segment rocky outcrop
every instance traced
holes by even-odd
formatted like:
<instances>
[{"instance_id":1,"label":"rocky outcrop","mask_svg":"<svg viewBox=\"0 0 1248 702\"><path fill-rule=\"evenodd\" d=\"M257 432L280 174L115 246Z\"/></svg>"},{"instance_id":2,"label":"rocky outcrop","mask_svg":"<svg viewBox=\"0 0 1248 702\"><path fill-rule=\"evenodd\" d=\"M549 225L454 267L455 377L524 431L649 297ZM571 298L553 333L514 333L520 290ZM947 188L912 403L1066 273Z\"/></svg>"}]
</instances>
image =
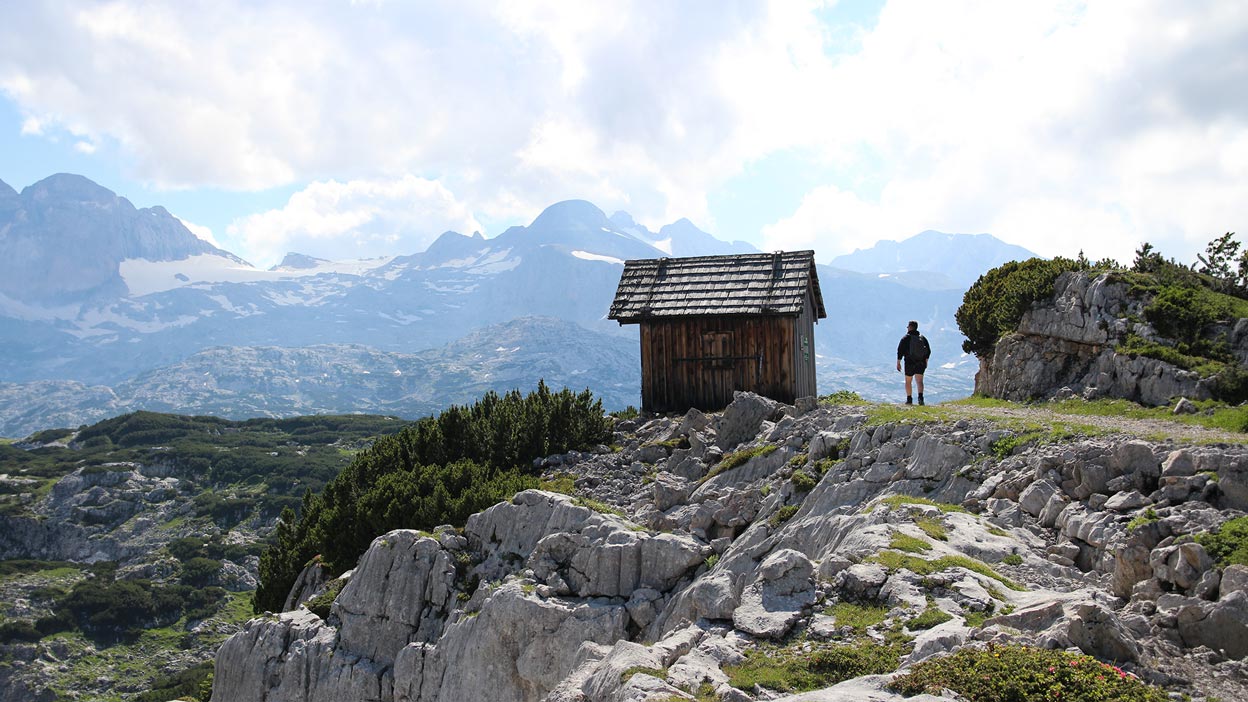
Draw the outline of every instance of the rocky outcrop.
<instances>
[{"instance_id":1,"label":"rocky outcrop","mask_svg":"<svg viewBox=\"0 0 1248 702\"><path fill-rule=\"evenodd\" d=\"M1140 321L1147 301L1132 293L1125 282L1115 282L1112 274L1091 275L1081 272L1066 272L1056 279L1053 297L1025 312L1016 332L999 339L991 355L981 358L975 388L977 393L1002 399L1019 400L1077 395L1091 399L1101 397L1123 398L1149 405L1167 405L1175 397L1206 399L1212 396L1212 380L1156 359L1119 353L1115 349L1129 333L1166 344L1150 326ZM1234 355L1248 359L1248 325L1235 324L1220 334L1231 342Z\"/></svg>"},{"instance_id":2,"label":"rocky outcrop","mask_svg":"<svg viewBox=\"0 0 1248 702\"><path fill-rule=\"evenodd\" d=\"M219 653L213 701L351 699L410 702L486 699L513 702L663 701L707 696L739 702L780 697L764 688L734 687L730 669L755 648L856 645L903 636L899 669L964 647L1002 642L1080 651L1179 693L1238 699L1248 690L1248 568L1218 564L1196 537L1241 514L1239 474L1248 458L1243 446L1183 446L1112 435L1059 442L1025 442L1003 458L991 449L1012 432L983 419L963 419L953 423L873 425L852 408L782 409L780 413L670 417L620 423L617 452L566 454L541 461L552 472L576 474L576 490L594 503L533 489L471 517L462 532L391 532L374 541L323 621L303 609L252 622ZM791 699L903 699L887 688L893 674L847 680ZM886 620L860 633L836 618L839 606L879 606ZM725 445L755 457L729 470L716 470ZM746 415L755 435L720 442L721 427L735 433ZM934 608L948 621L924 629L915 618ZM590 509L590 504L619 510L631 519Z\"/></svg>"}]
</instances>

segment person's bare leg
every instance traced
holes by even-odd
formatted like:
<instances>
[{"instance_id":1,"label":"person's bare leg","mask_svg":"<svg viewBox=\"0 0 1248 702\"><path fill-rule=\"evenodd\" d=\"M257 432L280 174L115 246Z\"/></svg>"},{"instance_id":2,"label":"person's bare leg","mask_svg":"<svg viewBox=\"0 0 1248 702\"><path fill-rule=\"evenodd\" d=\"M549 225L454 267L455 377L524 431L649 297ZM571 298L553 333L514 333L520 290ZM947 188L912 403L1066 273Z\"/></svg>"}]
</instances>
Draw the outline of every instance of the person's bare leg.
<instances>
[{"instance_id":1,"label":"person's bare leg","mask_svg":"<svg viewBox=\"0 0 1248 702\"><path fill-rule=\"evenodd\" d=\"M905 389L907 398L912 397L912 380L913 376L906 375L905 378Z\"/></svg>"},{"instance_id":2,"label":"person's bare leg","mask_svg":"<svg viewBox=\"0 0 1248 702\"><path fill-rule=\"evenodd\" d=\"M917 386L917 391L921 396L924 392L924 378L923 374L917 374L914 376ZM909 385L907 382L907 394L909 394Z\"/></svg>"}]
</instances>

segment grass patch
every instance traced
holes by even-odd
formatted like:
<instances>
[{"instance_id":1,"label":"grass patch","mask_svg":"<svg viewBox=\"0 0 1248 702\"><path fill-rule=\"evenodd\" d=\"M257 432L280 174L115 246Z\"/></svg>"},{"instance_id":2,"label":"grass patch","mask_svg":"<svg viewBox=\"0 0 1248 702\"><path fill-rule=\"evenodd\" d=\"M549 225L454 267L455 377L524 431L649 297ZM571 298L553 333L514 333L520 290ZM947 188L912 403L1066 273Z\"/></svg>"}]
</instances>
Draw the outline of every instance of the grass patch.
<instances>
[{"instance_id":1,"label":"grass patch","mask_svg":"<svg viewBox=\"0 0 1248 702\"><path fill-rule=\"evenodd\" d=\"M948 541L948 533L946 528L941 520L933 517L919 517L915 522L920 529L931 538L940 541Z\"/></svg>"},{"instance_id":2,"label":"grass patch","mask_svg":"<svg viewBox=\"0 0 1248 702\"><path fill-rule=\"evenodd\" d=\"M951 690L970 702L1022 701L1027 700L1062 700L1066 702L1161 702L1168 699L1167 694L1114 667L1086 655L1012 645L999 646L991 645L983 649L964 648L950 655L933 658L922 662L889 684L889 688L908 696L924 693L939 695L944 688Z\"/></svg>"},{"instance_id":3,"label":"grass patch","mask_svg":"<svg viewBox=\"0 0 1248 702\"><path fill-rule=\"evenodd\" d=\"M1160 519L1155 509L1149 507L1141 514L1133 518L1127 525L1128 531L1134 531L1139 528L1158 521Z\"/></svg>"},{"instance_id":4,"label":"grass patch","mask_svg":"<svg viewBox=\"0 0 1248 702\"><path fill-rule=\"evenodd\" d=\"M999 459L1003 459L1009 457L1018 447L1027 445L1041 438L1044 434L1039 431L1032 431L1019 434L1014 434L1000 438L992 444L989 451Z\"/></svg>"},{"instance_id":5,"label":"grass patch","mask_svg":"<svg viewBox=\"0 0 1248 702\"><path fill-rule=\"evenodd\" d=\"M561 473L549 479L541 480L539 484L539 489L571 496L575 495L575 476L568 473Z\"/></svg>"},{"instance_id":6,"label":"grass patch","mask_svg":"<svg viewBox=\"0 0 1248 702\"><path fill-rule=\"evenodd\" d=\"M798 510L798 506L794 505L786 505L777 510L768 520L768 525L774 528L778 527L786 522L794 516Z\"/></svg>"},{"instance_id":7,"label":"grass patch","mask_svg":"<svg viewBox=\"0 0 1248 702\"><path fill-rule=\"evenodd\" d=\"M723 667L732 686L753 693L756 686L786 693L798 693L827 687L855 677L892 672L898 667L902 650L901 645L865 642L851 645L818 644L809 652L798 646L784 648L767 646L748 651L742 663Z\"/></svg>"},{"instance_id":8,"label":"grass patch","mask_svg":"<svg viewBox=\"0 0 1248 702\"><path fill-rule=\"evenodd\" d=\"M1025 591L1024 587L999 574L989 566L981 561L960 555L949 555L930 560L892 550L886 550L866 560L879 563L890 571L904 568L919 575L930 575L954 567L960 567L995 580L1011 590Z\"/></svg>"},{"instance_id":9,"label":"grass patch","mask_svg":"<svg viewBox=\"0 0 1248 702\"><path fill-rule=\"evenodd\" d=\"M945 612L934 605L929 603L928 607L921 613L907 622L906 625L910 630L916 630L929 629L953 619L952 615Z\"/></svg>"},{"instance_id":10,"label":"grass patch","mask_svg":"<svg viewBox=\"0 0 1248 702\"><path fill-rule=\"evenodd\" d=\"M987 529L987 532L995 536L1002 537L1010 537L1009 533L1004 530L996 526L992 526Z\"/></svg>"},{"instance_id":11,"label":"grass patch","mask_svg":"<svg viewBox=\"0 0 1248 702\"><path fill-rule=\"evenodd\" d=\"M1022 565L1023 561L1023 557L1015 552L1004 557L1001 562L1007 565L1016 566Z\"/></svg>"},{"instance_id":12,"label":"grass patch","mask_svg":"<svg viewBox=\"0 0 1248 702\"><path fill-rule=\"evenodd\" d=\"M1197 540L1216 562L1218 566L1224 568L1230 565L1248 565L1248 516L1229 520L1220 525L1216 530L1198 535Z\"/></svg>"},{"instance_id":13,"label":"grass patch","mask_svg":"<svg viewBox=\"0 0 1248 702\"><path fill-rule=\"evenodd\" d=\"M946 503L942 503L931 500L927 498L907 495L891 495L878 500L875 505L886 505L892 509L896 509L902 506L913 504L935 507L944 513L951 513L955 512L964 513L970 513L963 506Z\"/></svg>"},{"instance_id":14,"label":"grass patch","mask_svg":"<svg viewBox=\"0 0 1248 702\"><path fill-rule=\"evenodd\" d=\"M868 409L866 426L870 427L888 424L927 424L950 420L953 415L944 407L929 405L920 406L912 405L875 404Z\"/></svg>"},{"instance_id":15,"label":"grass patch","mask_svg":"<svg viewBox=\"0 0 1248 702\"><path fill-rule=\"evenodd\" d=\"M604 514L627 518L627 516L624 511L600 501L584 497L575 497L572 502L576 505L587 508L599 513Z\"/></svg>"},{"instance_id":16,"label":"grass patch","mask_svg":"<svg viewBox=\"0 0 1248 702\"><path fill-rule=\"evenodd\" d=\"M667 676L667 669L654 668L643 666L633 666L624 671L621 675L620 683L624 684L633 676L639 674L646 674L661 680L665 680Z\"/></svg>"},{"instance_id":17,"label":"grass patch","mask_svg":"<svg viewBox=\"0 0 1248 702\"><path fill-rule=\"evenodd\" d=\"M724 456L707 475L700 480L699 484L704 483L721 473L731 470L744 464L754 457L768 455L778 450L778 446L771 444L764 445L748 448Z\"/></svg>"},{"instance_id":18,"label":"grass patch","mask_svg":"<svg viewBox=\"0 0 1248 702\"><path fill-rule=\"evenodd\" d=\"M850 626L858 634L865 633L867 629L882 624L887 616L889 609L881 605L870 605L845 602L840 602L824 610L825 615L832 616L837 626Z\"/></svg>"},{"instance_id":19,"label":"grass patch","mask_svg":"<svg viewBox=\"0 0 1248 702\"><path fill-rule=\"evenodd\" d=\"M871 404L856 392L848 390L839 390L830 394L818 397L818 403L822 405L864 405Z\"/></svg>"},{"instance_id":20,"label":"grass patch","mask_svg":"<svg viewBox=\"0 0 1248 702\"><path fill-rule=\"evenodd\" d=\"M932 545L923 539L894 531L891 536L889 546L890 548L912 553L922 553L931 550Z\"/></svg>"},{"instance_id":21,"label":"grass patch","mask_svg":"<svg viewBox=\"0 0 1248 702\"><path fill-rule=\"evenodd\" d=\"M994 615L991 611L964 611L962 616L964 620L965 625L970 628L978 628L983 626L986 621Z\"/></svg>"}]
</instances>

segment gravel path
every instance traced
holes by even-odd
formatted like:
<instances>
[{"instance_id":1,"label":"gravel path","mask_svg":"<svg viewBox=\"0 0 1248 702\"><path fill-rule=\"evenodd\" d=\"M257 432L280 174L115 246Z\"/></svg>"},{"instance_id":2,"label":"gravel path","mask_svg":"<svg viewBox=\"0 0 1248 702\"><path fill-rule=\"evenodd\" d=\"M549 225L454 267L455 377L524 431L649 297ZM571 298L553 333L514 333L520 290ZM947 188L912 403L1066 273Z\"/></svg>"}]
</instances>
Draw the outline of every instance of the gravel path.
<instances>
[{"instance_id":1,"label":"gravel path","mask_svg":"<svg viewBox=\"0 0 1248 702\"><path fill-rule=\"evenodd\" d=\"M1104 430L1153 439L1160 437L1181 441L1238 444L1248 443L1248 433L1239 433L1203 427L1176 421L1161 419L1145 419L1111 416L1068 414L1037 407L978 407L962 405L941 405L941 409L951 412L954 416L961 417L997 418L1006 417L1030 422L1090 425Z\"/></svg>"}]
</instances>

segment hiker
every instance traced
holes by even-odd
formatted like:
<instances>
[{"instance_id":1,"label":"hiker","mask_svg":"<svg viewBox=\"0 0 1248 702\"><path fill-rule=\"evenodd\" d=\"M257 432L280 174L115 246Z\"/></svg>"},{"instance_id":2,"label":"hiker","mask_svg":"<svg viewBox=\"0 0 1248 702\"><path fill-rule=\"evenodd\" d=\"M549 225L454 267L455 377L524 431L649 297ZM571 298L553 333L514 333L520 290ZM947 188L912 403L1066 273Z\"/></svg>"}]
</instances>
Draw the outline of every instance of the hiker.
<instances>
[{"instance_id":1,"label":"hiker","mask_svg":"<svg viewBox=\"0 0 1248 702\"><path fill-rule=\"evenodd\" d=\"M913 405L912 390L912 378L917 382L918 398L918 405L924 405L924 374L931 352L929 342L918 331L918 322L911 319L908 323L908 333L900 340L897 350L897 370L901 373L903 358L905 362L904 372L905 378L906 405Z\"/></svg>"}]
</instances>

